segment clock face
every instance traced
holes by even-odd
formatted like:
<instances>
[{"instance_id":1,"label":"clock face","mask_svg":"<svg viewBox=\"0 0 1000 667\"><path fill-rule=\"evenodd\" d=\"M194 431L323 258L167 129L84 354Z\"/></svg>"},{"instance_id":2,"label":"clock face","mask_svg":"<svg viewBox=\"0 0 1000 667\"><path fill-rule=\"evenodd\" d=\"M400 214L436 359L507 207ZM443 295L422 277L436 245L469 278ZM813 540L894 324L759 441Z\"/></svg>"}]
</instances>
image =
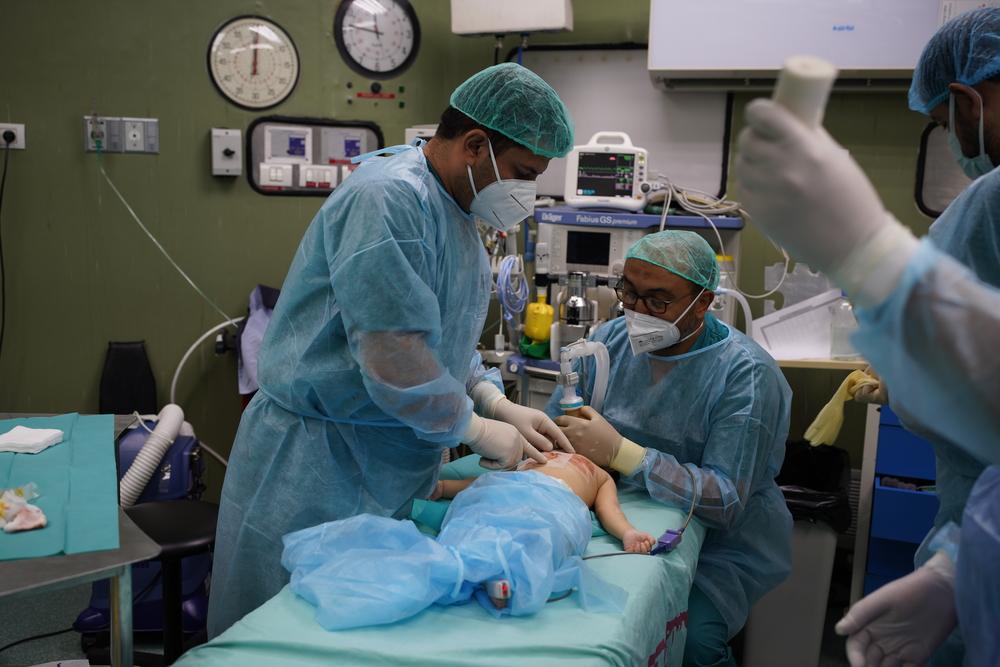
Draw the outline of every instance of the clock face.
<instances>
[{"instance_id":1,"label":"clock face","mask_svg":"<svg viewBox=\"0 0 1000 667\"><path fill-rule=\"evenodd\" d=\"M420 31L415 11L407 0L342 0L334 20L334 36L341 55L353 70L367 77L385 79L399 75L413 63L419 47Z\"/></svg>"},{"instance_id":2,"label":"clock face","mask_svg":"<svg viewBox=\"0 0 1000 667\"><path fill-rule=\"evenodd\" d=\"M290 95L297 82L299 71L299 58L294 44L286 32L275 23L258 17L237 17L219 28L211 42L208 55L208 66L213 81L221 93L233 103L246 109L263 109L277 105Z\"/></svg>"}]
</instances>

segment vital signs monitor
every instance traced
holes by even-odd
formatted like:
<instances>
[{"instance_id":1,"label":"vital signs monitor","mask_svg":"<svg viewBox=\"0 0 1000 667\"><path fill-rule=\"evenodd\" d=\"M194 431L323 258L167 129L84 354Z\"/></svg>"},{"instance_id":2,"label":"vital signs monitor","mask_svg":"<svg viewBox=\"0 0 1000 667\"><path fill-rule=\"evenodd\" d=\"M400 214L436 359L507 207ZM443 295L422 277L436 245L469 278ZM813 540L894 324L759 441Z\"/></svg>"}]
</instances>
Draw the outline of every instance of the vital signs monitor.
<instances>
[{"instance_id":1,"label":"vital signs monitor","mask_svg":"<svg viewBox=\"0 0 1000 667\"><path fill-rule=\"evenodd\" d=\"M645 195L641 188L646 181L647 153L645 149L633 146L630 137L622 132L598 132L591 137L587 144L575 146L567 156L567 162L564 198L567 205L578 208L608 208L635 211L642 209L645 203Z\"/></svg>"}]
</instances>

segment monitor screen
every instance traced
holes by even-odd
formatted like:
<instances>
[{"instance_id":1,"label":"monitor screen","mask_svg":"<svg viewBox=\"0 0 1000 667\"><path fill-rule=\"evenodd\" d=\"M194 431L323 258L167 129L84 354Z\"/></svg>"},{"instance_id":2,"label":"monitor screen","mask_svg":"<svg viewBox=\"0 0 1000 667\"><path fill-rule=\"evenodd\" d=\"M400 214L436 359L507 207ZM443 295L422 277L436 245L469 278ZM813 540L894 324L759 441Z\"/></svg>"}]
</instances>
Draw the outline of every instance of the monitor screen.
<instances>
[{"instance_id":1,"label":"monitor screen","mask_svg":"<svg viewBox=\"0 0 1000 667\"><path fill-rule=\"evenodd\" d=\"M312 134L310 128L299 128L283 126L272 126L267 128L268 136L267 150L268 149L267 161L288 162L298 162L307 163L311 161L311 149L310 145Z\"/></svg>"},{"instance_id":2,"label":"monitor screen","mask_svg":"<svg viewBox=\"0 0 1000 667\"><path fill-rule=\"evenodd\" d=\"M580 152L578 158L577 183L577 195L584 196L621 197L632 197L635 177L635 153L596 153Z\"/></svg>"},{"instance_id":3,"label":"monitor screen","mask_svg":"<svg viewBox=\"0 0 1000 667\"><path fill-rule=\"evenodd\" d=\"M604 232L591 232L567 231L566 260L567 264L580 264L602 266L608 266L610 259L610 233Z\"/></svg>"}]
</instances>

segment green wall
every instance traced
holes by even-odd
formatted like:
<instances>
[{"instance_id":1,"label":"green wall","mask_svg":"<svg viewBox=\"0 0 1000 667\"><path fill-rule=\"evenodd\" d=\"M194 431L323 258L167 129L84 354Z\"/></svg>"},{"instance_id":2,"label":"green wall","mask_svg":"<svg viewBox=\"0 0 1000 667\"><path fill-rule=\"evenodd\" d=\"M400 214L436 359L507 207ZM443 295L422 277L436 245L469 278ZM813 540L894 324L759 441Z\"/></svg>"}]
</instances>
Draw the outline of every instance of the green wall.
<instances>
[{"instance_id":1,"label":"green wall","mask_svg":"<svg viewBox=\"0 0 1000 667\"><path fill-rule=\"evenodd\" d=\"M223 179L209 175L209 132L211 127L245 128L256 116L268 113L376 121L390 144L399 142L406 125L435 121L451 89L468 75L492 62L492 38L459 38L450 33L449 0L414 0L423 32L420 55L411 69L388 85L405 85L404 106L362 100L348 105L348 81L361 88L369 84L343 65L331 35L336 2L311 0L107 0L98 4L45 0L6 0L0 34L0 60L6 67L0 94L0 122L26 122L28 150L12 152L2 221L7 269L7 333L0 365L0 411L94 411L107 341L145 339L158 385L159 401L166 402L175 365L192 342L221 318L179 277L136 226L99 175L97 156L82 152L82 117L88 113L159 118L162 150L159 155L106 155L104 166L145 223L192 278L231 315L241 315L254 284L280 285L299 239L322 199L265 197L252 191L245 178ZM229 105L214 89L206 72L206 48L216 28L229 17L254 13L276 20L295 40L302 63L297 89L284 104L258 115ZM917 213L911 196L917 141L923 120L905 110L905 96L901 93L835 96L827 115L830 132L855 152L895 214L921 232L929 222ZM201 438L225 453L229 449L239 417L234 356L216 357L207 343L190 359L176 396ZM574 33L533 37L533 43L646 41L649 0L576 0ZM789 373L797 395L793 436L827 399L843 374ZM749 291L760 285L761 266L777 255L754 229L744 234L742 282ZM214 495L221 484L221 468L210 461L208 481ZM855 440L858 411L851 407L845 440ZM737 122L749 96L738 95Z\"/></svg>"}]
</instances>

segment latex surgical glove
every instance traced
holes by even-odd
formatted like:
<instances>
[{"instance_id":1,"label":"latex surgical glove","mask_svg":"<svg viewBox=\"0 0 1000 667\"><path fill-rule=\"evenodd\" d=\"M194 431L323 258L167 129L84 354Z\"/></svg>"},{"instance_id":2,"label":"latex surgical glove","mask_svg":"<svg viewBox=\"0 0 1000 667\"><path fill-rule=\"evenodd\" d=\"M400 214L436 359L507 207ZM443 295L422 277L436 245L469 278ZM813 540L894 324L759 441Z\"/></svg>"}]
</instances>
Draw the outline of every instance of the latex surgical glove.
<instances>
[{"instance_id":1,"label":"latex surgical glove","mask_svg":"<svg viewBox=\"0 0 1000 667\"><path fill-rule=\"evenodd\" d=\"M883 405L887 405L889 400L887 388L879 376L869 364L863 371L866 375L870 376L872 380L871 382L859 385L854 394L854 400L861 403Z\"/></svg>"},{"instance_id":2,"label":"latex surgical glove","mask_svg":"<svg viewBox=\"0 0 1000 667\"><path fill-rule=\"evenodd\" d=\"M582 454L599 466L614 469L626 475L631 474L639 467L645 454L645 448L621 436L614 427L590 406L585 406L579 410L580 417L570 416L557 417L556 422L572 444L578 454Z\"/></svg>"},{"instance_id":3,"label":"latex surgical glove","mask_svg":"<svg viewBox=\"0 0 1000 667\"><path fill-rule=\"evenodd\" d=\"M515 426L524 438L537 449L541 451L549 451L553 449L553 444L566 452L573 453L574 449L569 440L552 420L543 411L516 404L504 397L493 405L492 417Z\"/></svg>"},{"instance_id":4,"label":"latex surgical glove","mask_svg":"<svg viewBox=\"0 0 1000 667\"><path fill-rule=\"evenodd\" d=\"M630 553L649 553L656 542L656 538L649 534L634 528L628 528L625 532L622 538L623 550Z\"/></svg>"},{"instance_id":5,"label":"latex surgical glove","mask_svg":"<svg viewBox=\"0 0 1000 667\"><path fill-rule=\"evenodd\" d=\"M736 169L740 200L753 221L796 259L829 275L857 300L861 291L875 289L874 293L861 304L872 305L886 298L898 280L906 263L917 247L917 240L886 211L874 187L846 150L834 141L822 127L810 128L781 106L768 99L756 99L746 107L746 126L740 134Z\"/></svg>"},{"instance_id":6,"label":"latex surgical glove","mask_svg":"<svg viewBox=\"0 0 1000 667\"><path fill-rule=\"evenodd\" d=\"M547 462L546 457L523 438L517 428L505 422L484 418L473 414L463 440L472 450L481 456L480 465L485 468L496 470L512 469L525 457L529 457L543 464Z\"/></svg>"},{"instance_id":7,"label":"latex surgical glove","mask_svg":"<svg viewBox=\"0 0 1000 667\"><path fill-rule=\"evenodd\" d=\"M923 665L953 630L957 621L954 593L954 566L946 554L938 551L926 564L907 576L886 585L857 602L834 628L839 635L847 635L847 655L852 667L914 666Z\"/></svg>"}]
</instances>

